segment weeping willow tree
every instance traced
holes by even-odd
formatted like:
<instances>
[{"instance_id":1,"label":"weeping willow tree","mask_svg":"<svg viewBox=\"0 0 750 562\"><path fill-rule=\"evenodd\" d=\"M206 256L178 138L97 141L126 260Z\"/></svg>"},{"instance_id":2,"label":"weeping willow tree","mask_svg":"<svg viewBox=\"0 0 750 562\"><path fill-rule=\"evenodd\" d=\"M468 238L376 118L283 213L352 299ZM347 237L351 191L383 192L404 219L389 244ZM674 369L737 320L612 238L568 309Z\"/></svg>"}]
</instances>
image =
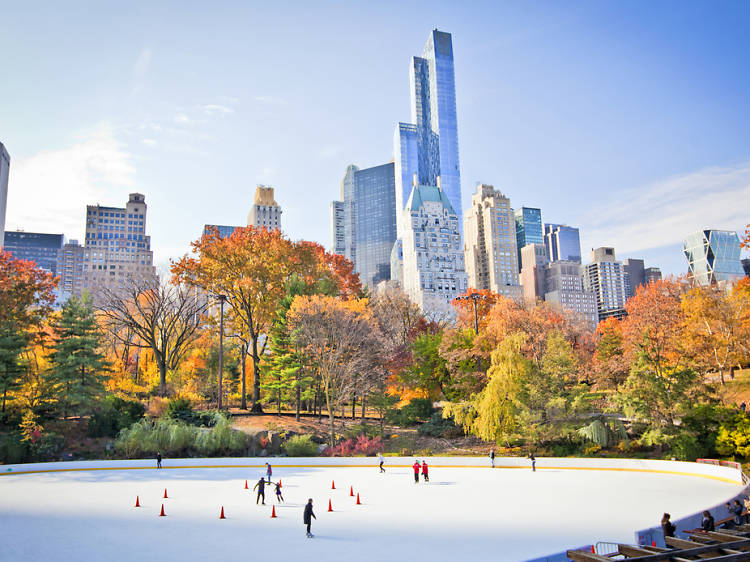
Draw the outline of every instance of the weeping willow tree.
<instances>
[{"instance_id":1,"label":"weeping willow tree","mask_svg":"<svg viewBox=\"0 0 750 562\"><path fill-rule=\"evenodd\" d=\"M577 435L602 447L610 447L620 442L628 442L627 430L621 420L617 419L607 420L604 418L596 418L589 424L577 430Z\"/></svg>"}]
</instances>

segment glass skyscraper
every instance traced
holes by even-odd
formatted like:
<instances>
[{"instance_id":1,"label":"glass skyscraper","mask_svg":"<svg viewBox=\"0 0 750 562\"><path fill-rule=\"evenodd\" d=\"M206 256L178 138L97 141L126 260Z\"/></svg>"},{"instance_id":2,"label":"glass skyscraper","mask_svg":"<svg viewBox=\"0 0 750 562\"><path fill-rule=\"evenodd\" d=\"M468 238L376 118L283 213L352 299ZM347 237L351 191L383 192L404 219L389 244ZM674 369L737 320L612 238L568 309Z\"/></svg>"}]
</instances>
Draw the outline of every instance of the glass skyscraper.
<instances>
[{"instance_id":1,"label":"glass skyscraper","mask_svg":"<svg viewBox=\"0 0 750 562\"><path fill-rule=\"evenodd\" d=\"M581 263L581 253L579 233L579 229L567 226L568 225L544 224L544 242L546 249L548 258L550 262L561 261L569 261Z\"/></svg>"},{"instance_id":2,"label":"glass skyscraper","mask_svg":"<svg viewBox=\"0 0 750 562\"><path fill-rule=\"evenodd\" d=\"M353 165L348 166L341 185L341 196L344 201L333 201L332 206L332 235L333 249L353 262L363 284L373 288L381 281L391 279L391 252L396 239L395 170L394 162L370 168L361 169Z\"/></svg>"},{"instance_id":3,"label":"glass skyscraper","mask_svg":"<svg viewBox=\"0 0 750 562\"><path fill-rule=\"evenodd\" d=\"M537 208L522 207L514 212L516 228L517 252L517 256L520 273L521 255L521 249L528 244L535 244L544 245L544 238L542 230L542 225L541 210Z\"/></svg>"},{"instance_id":4,"label":"glass skyscraper","mask_svg":"<svg viewBox=\"0 0 750 562\"><path fill-rule=\"evenodd\" d=\"M4 251L10 252L15 259L25 260L34 262L37 266L55 276L59 275L58 262L64 243L64 234L52 234L17 231L5 232L4 245Z\"/></svg>"},{"instance_id":5,"label":"glass skyscraper","mask_svg":"<svg viewBox=\"0 0 750 562\"><path fill-rule=\"evenodd\" d=\"M685 237L683 251L688 262L689 270L688 276L696 284L706 286L722 281L732 282L744 277L744 272L740 256L740 244L738 235L735 231L702 230Z\"/></svg>"},{"instance_id":6,"label":"glass skyscraper","mask_svg":"<svg viewBox=\"0 0 750 562\"><path fill-rule=\"evenodd\" d=\"M415 174L419 185L438 185L437 178L440 177L440 184L458 217L462 217L462 210L458 145L454 66L451 34L433 30L425 46L422 57L413 57L410 70L411 100L411 123L399 123L396 129L394 141L394 159L396 166L396 200L399 217L411 192ZM399 237L402 229L399 225Z\"/></svg>"}]
</instances>

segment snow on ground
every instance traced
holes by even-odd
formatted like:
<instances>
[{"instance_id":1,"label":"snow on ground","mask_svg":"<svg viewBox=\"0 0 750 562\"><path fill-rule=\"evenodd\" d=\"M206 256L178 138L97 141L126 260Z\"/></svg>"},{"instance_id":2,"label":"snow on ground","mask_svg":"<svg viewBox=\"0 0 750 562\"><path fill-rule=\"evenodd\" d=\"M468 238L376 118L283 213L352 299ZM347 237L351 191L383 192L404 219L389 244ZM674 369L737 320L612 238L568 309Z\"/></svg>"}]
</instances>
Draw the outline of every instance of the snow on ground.
<instances>
[{"instance_id":1,"label":"snow on ground","mask_svg":"<svg viewBox=\"0 0 750 562\"><path fill-rule=\"evenodd\" d=\"M266 488L266 506L256 506L254 492L243 489L245 478L251 488L264 472L263 459L247 459L205 459L202 463L255 465L243 467L76 471L28 474L3 474L0 480L0 560L141 561L274 560L323 560L330 562L413 560L428 562L447 560L524 560L599 541L633 542L633 531L657 524L664 510L671 512L673 520L724 501L740 491L741 486L713 479L674 474L588 470L488 468L486 459L470 459L475 466L440 467L440 459L434 459L429 483L414 484L409 459L386 459L387 473L380 474L376 466L274 466L274 481L281 479L285 502L276 507L277 518L270 519L271 505L276 504L272 488ZM313 498L317 520L313 522L314 539L307 539L302 521L303 507L309 497ZM153 466L152 461L121 461L109 465L103 462L87 466ZM268 459L273 463L316 464L312 459ZM350 485L360 494L362 506L349 496ZM157 517L163 503L167 517ZM178 463L165 458L165 468ZM227 519L218 519L223 505ZM142 508L133 507L138 494ZM331 498L334 512L326 512ZM329 459L343 465L347 459ZM169 499L161 498L166 487ZM358 459L371 464L376 459Z\"/></svg>"}]
</instances>

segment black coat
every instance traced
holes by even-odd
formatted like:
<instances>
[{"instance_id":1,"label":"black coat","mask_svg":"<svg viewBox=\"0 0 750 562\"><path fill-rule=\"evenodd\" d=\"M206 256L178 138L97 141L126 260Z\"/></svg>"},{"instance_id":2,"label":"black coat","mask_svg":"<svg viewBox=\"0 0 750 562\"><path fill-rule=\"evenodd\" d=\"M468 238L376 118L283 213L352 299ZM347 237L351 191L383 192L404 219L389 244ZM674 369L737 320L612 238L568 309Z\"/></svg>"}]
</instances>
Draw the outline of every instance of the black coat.
<instances>
[{"instance_id":1,"label":"black coat","mask_svg":"<svg viewBox=\"0 0 750 562\"><path fill-rule=\"evenodd\" d=\"M306 524L310 524L311 522L311 518L316 518L314 513L312 504L308 503L305 507L303 517L303 523Z\"/></svg>"},{"instance_id":2,"label":"black coat","mask_svg":"<svg viewBox=\"0 0 750 562\"><path fill-rule=\"evenodd\" d=\"M676 526L670 521L665 521L661 524L663 531L665 537L674 537L674 533L676 529Z\"/></svg>"},{"instance_id":3,"label":"black coat","mask_svg":"<svg viewBox=\"0 0 750 562\"><path fill-rule=\"evenodd\" d=\"M715 531L715 522L713 516L707 516L709 517L703 519L702 522L702 529L705 531Z\"/></svg>"},{"instance_id":4,"label":"black coat","mask_svg":"<svg viewBox=\"0 0 750 562\"><path fill-rule=\"evenodd\" d=\"M259 494L263 493L264 494L265 485L265 481L264 479L260 479L256 484L253 489L258 489Z\"/></svg>"}]
</instances>

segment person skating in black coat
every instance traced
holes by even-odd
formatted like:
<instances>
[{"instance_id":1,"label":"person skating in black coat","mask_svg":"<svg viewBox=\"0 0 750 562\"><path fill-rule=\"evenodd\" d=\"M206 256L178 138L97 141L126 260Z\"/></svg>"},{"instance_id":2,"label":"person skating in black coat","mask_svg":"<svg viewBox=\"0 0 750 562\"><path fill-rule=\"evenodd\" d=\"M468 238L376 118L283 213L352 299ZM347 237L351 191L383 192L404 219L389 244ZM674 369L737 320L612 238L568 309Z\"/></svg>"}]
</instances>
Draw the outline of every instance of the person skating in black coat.
<instances>
[{"instance_id":1,"label":"person skating in black coat","mask_svg":"<svg viewBox=\"0 0 750 562\"><path fill-rule=\"evenodd\" d=\"M304 510L303 518L303 522L306 526L306 536L309 538L314 537L311 533L311 522L312 518L317 519L313 511L313 500L314 499L310 498L307 503Z\"/></svg>"},{"instance_id":2,"label":"person skating in black coat","mask_svg":"<svg viewBox=\"0 0 750 562\"><path fill-rule=\"evenodd\" d=\"M160 452L157 452L156 458L157 462L157 468L160 469L162 468L162 456Z\"/></svg>"},{"instance_id":3,"label":"person skating in black coat","mask_svg":"<svg viewBox=\"0 0 750 562\"><path fill-rule=\"evenodd\" d=\"M261 477L254 487L253 490L258 489L256 500L256 506L258 502L262 497L262 505L265 505L265 487L266 483L263 477Z\"/></svg>"}]
</instances>

